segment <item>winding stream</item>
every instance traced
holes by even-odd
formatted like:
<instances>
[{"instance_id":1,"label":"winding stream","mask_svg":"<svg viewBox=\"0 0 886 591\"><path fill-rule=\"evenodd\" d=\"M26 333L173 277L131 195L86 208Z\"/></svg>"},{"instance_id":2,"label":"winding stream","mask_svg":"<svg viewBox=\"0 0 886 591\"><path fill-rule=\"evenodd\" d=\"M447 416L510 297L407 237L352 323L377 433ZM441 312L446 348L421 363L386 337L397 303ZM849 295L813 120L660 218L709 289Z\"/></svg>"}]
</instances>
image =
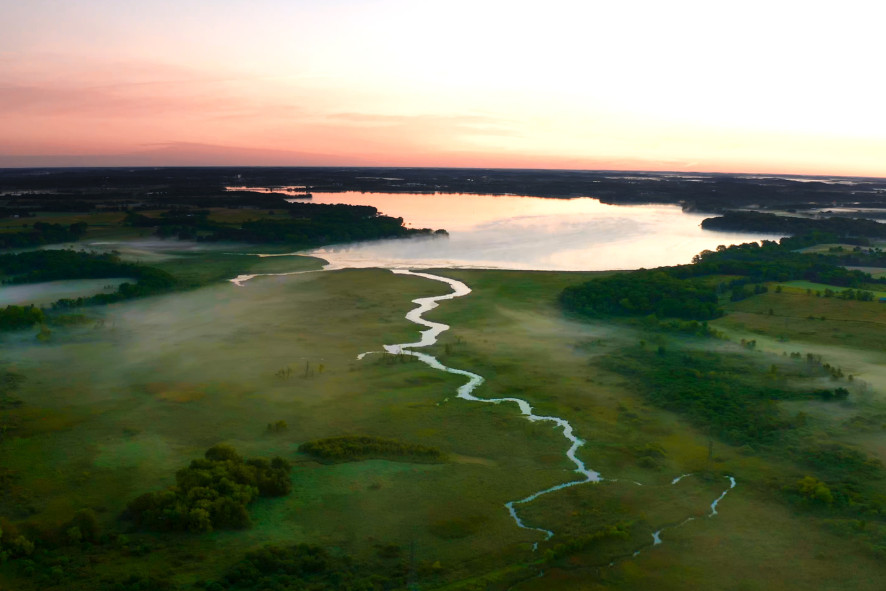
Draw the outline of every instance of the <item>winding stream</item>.
<instances>
[{"instance_id":1,"label":"winding stream","mask_svg":"<svg viewBox=\"0 0 886 591\"><path fill-rule=\"evenodd\" d=\"M453 290L450 294L420 298L411 301L419 305L406 314L406 318L414 323L427 327L421 334L421 339L413 343L405 343L383 346L388 353L414 356L432 368L467 377L468 381L457 389L457 397L468 401L498 404L507 402L516 404L523 415L532 422L544 421L553 423L563 429L563 435L571 444L565 455L575 466L574 472L581 476L576 479L539 491L519 500L509 501L505 505L519 528L545 533L545 541L555 534L550 530L525 524L516 511L516 505L530 502L543 495L576 485L602 481L599 473L588 468L576 455L577 450L585 443L575 435L572 425L564 419L552 416L536 415L528 401L513 397L499 398L480 398L473 395L473 391L485 381L480 375L468 371L447 367L433 356L410 350L433 345L439 335L450 328L447 324L433 322L423 318L423 314L437 307L438 302L464 296L471 292L470 288L462 282L432 274L399 269L394 269L393 273L415 276L442 282L448 284ZM532 548L537 548L537 541Z\"/></svg>"},{"instance_id":2,"label":"winding stream","mask_svg":"<svg viewBox=\"0 0 886 591\"><path fill-rule=\"evenodd\" d=\"M575 466L574 472L578 474L578 478L535 492L523 498L507 502L505 506L519 528L543 533L546 541L554 536L554 532L545 528L528 525L519 516L516 506L527 503L547 494L581 484L602 482L603 478L599 473L589 468L576 456L577 450L585 443L574 434L573 426L566 420L558 417L535 414L530 404L526 400L511 397L499 398L481 398L474 395L473 391L484 382L483 377L475 373L446 366L433 356L411 350L435 344L439 335L449 329L448 325L427 320L422 316L437 307L439 302L465 296L471 292L470 288L462 282L433 274L402 269L392 269L395 274L410 275L447 283L453 291L445 295L418 298L411 301L418 305L406 314L406 319L426 328L420 332L421 337L418 342L384 345L385 351L392 354L401 354L413 356L435 369L467 377L468 381L457 389L457 396L463 400L496 404L507 402L516 404L522 414L531 422L547 421L561 427L563 435L571 444L565 455ZM717 515L717 505L737 483L732 476L727 476L731 485L710 505L711 511L708 517ZM695 519L690 517L678 523L664 527L652 533L652 547L661 544L661 531L684 524ZM674 485L693 474L683 474L673 479L670 485ZM359 354L357 359L362 359L371 352ZM533 550L538 548L538 542L534 542ZM636 550L632 556L638 555L641 550Z\"/></svg>"},{"instance_id":3,"label":"winding stream","mask_svg":"<svg viewBox=\"0 0 886 591\"><path fill-rule=\"evenodd\" d=\"M453 289L449 294L419 298L411 301L418 305L406 314L405 319L426 328L420 332L420 338L417 342L383 345L384 350L389 354L413 356L434 369L466 377L468 381L457 389L457 397L466 401L496 404L505 403L514 403L526 419L533 422L550 422L561 428L563 437L571 444L565 455L575 467L576 478L533 493L523 498L507 502L505 506L518 527L544 534L546 541L554 536L554 532L546 528L527 525L518 514L516 506L530 502L544 495L577 485L600 482L604 480L599 473L589 468L575 454L585 442L577 437L571 424L566 420L559 417L535 414L531 405L523 399L511 397L497 398L480 398L473 394L476 388L483 384L484 378L478 374L444 365L435 356L412 350L430 346L436 343L439 335L450 329L449 325L424 319L424 314L438 307L439 302L465 296L472 292L464 282L428 273L411 271L406 269L390 269L394 274L414 276L445 283ZM331 269L327 266L322 269L277 273L241 275L229 281L242 288L247 281L260 276L283 276L317 272ZM696 517L689 517L679 522L662 527L651 534L653 541L628 556L637 556L645 548L661 545L661 532L693 521ZM718 515L717 506L730 490L737 485L733 476L725 476L731 483L711 504L708 518ZM694 474L683 474L670 481L672 486ZM379 351L372 351L359 354L356 359L360 360ZM534 542L532 550L537 550L538 542Z\"/></svg>"}]
</instances>

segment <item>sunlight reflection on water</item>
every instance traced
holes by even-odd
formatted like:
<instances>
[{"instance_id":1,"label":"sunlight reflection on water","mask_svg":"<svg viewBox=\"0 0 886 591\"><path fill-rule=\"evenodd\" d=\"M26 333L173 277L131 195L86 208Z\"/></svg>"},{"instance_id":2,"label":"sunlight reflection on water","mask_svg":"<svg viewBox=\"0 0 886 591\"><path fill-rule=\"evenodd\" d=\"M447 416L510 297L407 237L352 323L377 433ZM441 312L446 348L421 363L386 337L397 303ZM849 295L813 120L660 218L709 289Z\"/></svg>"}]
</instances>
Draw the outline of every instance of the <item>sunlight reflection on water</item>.
<instances>
[{"instance_id":1,"label":"sunlight reflection on water","mask_svg":"<svg viewBox=\"0 0 886 591\"><path fill-rule=\"evenodd\" d=\"M772 235L702 231L699 223L711 214L685 213L677 205L642 205L620 206L603 204L593 198L555 199L528 197L455 194L392 194L352 193L314 194L314 203L341 203L375 206L384 214L403 218L408 227L446 228L449 238L419 238L376 241L319 248L309 253L331 261L333 267L404 266L416 268L449 267L557 270L591 270L628 269L688 263L695 254L718 245L772 239Z\"/></svg>"}]
</instances>

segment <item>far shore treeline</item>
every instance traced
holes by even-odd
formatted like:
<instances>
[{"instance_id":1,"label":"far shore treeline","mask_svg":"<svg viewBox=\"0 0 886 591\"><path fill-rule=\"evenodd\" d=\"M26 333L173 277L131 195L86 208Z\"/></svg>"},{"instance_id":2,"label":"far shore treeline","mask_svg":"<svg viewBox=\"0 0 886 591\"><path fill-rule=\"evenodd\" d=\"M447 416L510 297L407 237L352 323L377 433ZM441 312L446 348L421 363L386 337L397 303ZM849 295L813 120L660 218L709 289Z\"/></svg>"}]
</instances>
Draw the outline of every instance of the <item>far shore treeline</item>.
<instances>
[{"instance_id":1,"label":"far shore treeline","mask_svg":"<svg viewBox=\"0 0 886 591\"><path fill-rule=\"evenodd\" d=\"M815 232L831 234L841 241L856 244L867 244L867 238L886 238L886 225L870 219L835 216L816 218L777 215L773 213L752 211L727 211L723 215L706 219L701 222L702 229L735 232L754 232L784 235L800 235Z\"/></svg>"},{"instance_id":2,"label":"far shore treeline","mask_svg":"<svg viewBox=\"0 0 886 591\"><path fill-rule=\"evenodd\" d=\"M236 242L285 244L301 249L336 243L420 235L446 235L444 230L419 229L405 228L403 219L380 215L376 207L337 204L289 203L279 194L271 206L284 209L288 215L287 219L246 220L240 223L224 223L209 219L209 210L172 209L150 216L132 211L126 214L125 225L152 228L158 236L205 241L232 241Z\"/></svg>"}]
</instances>

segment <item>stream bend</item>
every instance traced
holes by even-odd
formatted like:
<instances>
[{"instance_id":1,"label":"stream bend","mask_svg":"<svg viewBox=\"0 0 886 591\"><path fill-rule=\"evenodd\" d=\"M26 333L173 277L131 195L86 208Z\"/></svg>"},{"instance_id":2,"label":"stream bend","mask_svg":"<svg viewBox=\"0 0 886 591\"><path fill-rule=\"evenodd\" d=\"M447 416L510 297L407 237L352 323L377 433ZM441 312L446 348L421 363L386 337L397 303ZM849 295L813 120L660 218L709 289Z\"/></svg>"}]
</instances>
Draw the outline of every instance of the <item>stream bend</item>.
<instances>
[{"instance_id":1,"label":"stream bend","mask_svg":"<svg viewBox=\"0 0 886 591\"><path fill-rule=\"evenodd\" d=\"M430 321L423 318L423 314L437 307L439 302L467 295L472 291L466 284L457 280L422 272L415 272L403 269L393 269L393 273L416 276L445 283L452 287L452 292L444 295L418 298L411 301L418 306L405 315L407 320L427 328L421 332L421 338L418 342L383 345L387 353L409 355L417 358L432 368L469 378L467 382L458 388L457 397L467 401L497 404L505 402L516 404L523 415L531 422L550 422L562 429L563 436L571 443L566 453L567 458L575 465L574 471L580 477L534 493L524 498L507 502L505 506L517 525L521 528L543 533L546 541L554 535L552 531L544 528L528 526L518 514L515 506L530 502L544 495L573 486L602 480L599 473L587 467L576 455L577 450L585 443L575 435L571 423L559 417L535 414L531 405L525 400L511 397L501 398L481 398L474 395L473 391L484 382L483 377L475 373L446 366L433 356L411 350L435 344L439 335L449 329L449 325ZM357 358L361 359L367 354L363 353ZM538 548L535 542L533 549Z\"/></svg>"}]
</instances>

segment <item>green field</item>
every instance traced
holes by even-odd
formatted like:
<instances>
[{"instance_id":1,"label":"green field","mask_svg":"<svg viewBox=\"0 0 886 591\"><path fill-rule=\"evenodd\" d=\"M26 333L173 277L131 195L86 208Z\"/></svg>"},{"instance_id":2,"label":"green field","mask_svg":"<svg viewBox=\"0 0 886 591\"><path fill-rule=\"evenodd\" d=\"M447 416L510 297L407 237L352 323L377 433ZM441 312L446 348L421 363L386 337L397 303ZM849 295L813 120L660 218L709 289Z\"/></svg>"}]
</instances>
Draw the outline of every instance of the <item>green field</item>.
<instances>
[{"instance_id":1,"label":"green field","mask_svg":"<svg viewBox=\"0 0 886 591\"><path fill-rule=\"evenodd\" d=\"M447 292L443 283L371 269L256 278L239 288L224 280L240 274L318 270L320 261L304 257L260 258L213 250L161 253L156 263L195 289L85 310L92 322L53 330L48 342L34 339L35 330L2 334L0 369L25 376L16 394L23 404L2 409L0 514L21 530L53 536L79 509L94 509L104 532L126 532L127 542L109 540L90 546L56 541L68 558L54 575L26 574L18 557L0 566L0 587L18 589L95 589L136 572L161 578L182 589L219 578L246 552L266 544L312 543L366 561L377 560L380 546L395 545L420 589L880 589L885 575L879 521L873 520L859 534L836 509L807 512L788 502L782 490L808 473L783 450L730 446L681 415L654 406L631 378L605 365L642 345L692 354L712 350L735 356L748 374L765 383L771 365L785 375L794 365L782 353L813 352L855 374L844 402L793 400L778 404L788 414L804 413L803 440L850 443L884 460L886 361L882 305L774 291L731 304L728 315L712 323L733 340L674 337L611 321L579 321L565 317L556 302L561 289L600 274L458 270L433 271L469 284L471 295L443 303L425 316L452 326L429 351L448 366L476 372L486 379L476 396L524 398L541 414L566 418L585 442L578 456L607 480L563 489L517 507L526 524L555 532L549 542L541 532L518 528L503 504L575 478L560 429L522 419L515 405L466 402L454 395L465 378L433 370L409 357L357 354L416 339L418 327L404 319L413 299ZM248 457L281 455L294 463L291 495L252 503L252 528L199 534L133 532L120 515L136 496L173 485L176 471L216 443L227 443ZM446 461L431 463L387 458L325 464L297 451L304 441L361 434L439 449ZM796 374L777 383L793 387L833 387L831 378ZM728 475L737 481L710 518L710 504L729 486ZM883 482L870 478L862 493L883 495ZM613 526L625 534L588 538ZM661 530L662 545L653 546L653 532ZM739 345L741 339L756 339L756 348ZM286 429L267 429L282 420Z\"/></svg>"}]
</instances>

